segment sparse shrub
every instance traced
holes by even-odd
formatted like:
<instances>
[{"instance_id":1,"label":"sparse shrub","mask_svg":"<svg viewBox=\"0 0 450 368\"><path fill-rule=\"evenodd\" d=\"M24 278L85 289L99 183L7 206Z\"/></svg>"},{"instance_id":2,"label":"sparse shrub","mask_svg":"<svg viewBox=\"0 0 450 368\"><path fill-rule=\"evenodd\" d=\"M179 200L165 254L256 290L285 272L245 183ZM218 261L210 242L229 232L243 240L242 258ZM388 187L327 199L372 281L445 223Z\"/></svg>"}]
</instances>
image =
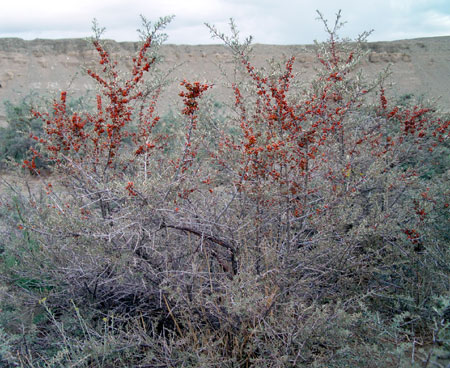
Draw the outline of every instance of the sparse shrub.
<instances>
[{"instance_id":1,"label":"sparse shrub","mask_svg":"<svg viewBox=\"0 0 450 368\"><path fill-rule=\"evenodd\" d=\"M0 168L4 169L8 169L8 163L13 164L22 164L24 160L28 158L30 154L30 149L39 149L38 144L44 133L43 121L32 114L32 107L36 108L36 105L42 106L48 103L47 99L43 96L39 96L35 93L30 93L18 103L14 104L9 101L5 101L7 127L0 127ZM88 105L83 96L76 98L71 98L67 105L68 111L73 111L87 109ZM37 159L35 164L37 168L44 168L47 163L45 160Z\"/></svg>"},{"instance_id":2,"label":"sparse shrub","mask_svg":"<svg viewBox=\"0 0 450 368\"><path fill-rule=\"evenodd\" d=\"M99 84L96 110L80 113L67 109L67 92L63 92L50 111L34 110L34 116L45 123L39 147L23 165L38 174L37 158L53 164L53 175L43 180L44 197L30 191L28 198L12 187L17 199L2 198L9 229L15 229L2 250L2 273L8 297L0 306L15 313L26 309L31 317L20 330L18 321L1 326L11 340L22 333L24 343L15 348L8 342L1 349L14 364L54 366L229 367L398 367L437 359L436 352L447 346L449 271L448 231L445 226L448 204L444 199L448 174L443 159L434 167L435 153L448 150L449 120L428 107L399 105L387 99L383 88L384 76L371 82L364 79L358 69L367 32L353 43L339 38L340 13L333 27L323 20L330 40L317 46L318 69L316 78L306 90L294 89L293 58L287 60L283 69L258 70L252 65L250 40L241 44L233 22L231 38L210 27L212 33L229 46L242 76L231 88L234 94L233 109L224 116L203 100L213 83L179 81L183 106L175 124L183 131L171 133L155 112L158 94L143 81L158 59L152 48L159 31L171 20L165 17L153 26L144 20L144 39L128 78L123 77L101 42L98 28L93 43L99 54L100 69L87 71Z\"/></svg>"},{"instance_id":3,"label":"sparse shrub","mask_svg":"<svg viewBox=\"0 0 450 368\"><path fill-rule=\"evenodd\" d=\"M7 159L11 159L18 163L21 162L29 156L29 152L30 148L36 146L36 142L32 138L33 136L40 137L42 134L42 121L34 118L31 113L31 103L32 95L22 101L22 103L15 105L10 102L5 102L8 126L0 128L0 164L2 168L5 167Z\"/></svg>"}]
</instances>

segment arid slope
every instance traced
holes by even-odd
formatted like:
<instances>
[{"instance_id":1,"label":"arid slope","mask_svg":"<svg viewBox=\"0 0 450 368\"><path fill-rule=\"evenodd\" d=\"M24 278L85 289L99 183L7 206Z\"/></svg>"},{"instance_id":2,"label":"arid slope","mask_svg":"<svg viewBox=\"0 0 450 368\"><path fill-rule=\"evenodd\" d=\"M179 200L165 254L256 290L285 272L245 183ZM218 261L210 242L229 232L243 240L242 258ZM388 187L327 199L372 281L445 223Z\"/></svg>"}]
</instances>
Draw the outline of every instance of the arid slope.
<instances>
[{"instance_id":1,"label":"arid slope","mask_svg":"<svg viewBox=\"0 0 450 368\"><path fill-rule=\"evenodd\" d=\"M0 124L5 124L5 110L2 101L9 100L15 103L30 93L51 94L64 89L74 94L81 94L94 87L93 81L83 72L85 68L93 65L97 59L95 51L87 41L80 39L48 40L39 39L31 41L13 38L0 39ZM450 111L450 36L442 37L371 43L367 45L370 51L363 67L364 73L373 76L391 63L392 74L391 81L395 83L391 91L397 95L412 94L438 99L438 104L444 111ZM179 87L179 81L183 79L196 79L215 83L218 97L225 92L222 86L225 81L220 72L219 65L231 70L232 56L224 46L211 45L188 46L184 45L166 45L161 48L166 61L160 67L167 71L172 67L178 65L170 75L171 81L161 101L160 112L167 111ZM268 59L296 55L295 71L304 73L305 78L313 72L315 58L312 46L296 46L256 45L254 51L254 63L261 65ZM138 43L120 43L109 41L109 48L124 67L130 66L130 57L138 48Z\"/></svg>"}]
</instances>

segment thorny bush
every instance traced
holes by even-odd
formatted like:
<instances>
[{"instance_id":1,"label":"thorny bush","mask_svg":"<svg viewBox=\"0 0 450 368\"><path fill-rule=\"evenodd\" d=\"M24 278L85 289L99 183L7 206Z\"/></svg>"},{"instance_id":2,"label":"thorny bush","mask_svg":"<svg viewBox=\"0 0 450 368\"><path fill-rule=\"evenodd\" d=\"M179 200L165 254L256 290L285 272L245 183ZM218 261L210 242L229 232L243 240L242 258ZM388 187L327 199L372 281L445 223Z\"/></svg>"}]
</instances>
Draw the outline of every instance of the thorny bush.
<instances>
[{"instance_id":1,"label":"thorny bush","mask_svg":"<svg viewBox=\"0 0 450 368\"><path fill-rule=\"evenodd\" d=\"M288 59L282 68L258 69L252 64L250 39L241 44L233 22L230 38L210 26L213 36L220 38L232 51L242 76L231 86L233 100L225 121L218 120L201 102L213 84L181 81L183 139L156 132L161 120L155 113L160 88L144 81L159 60L153 44L170 18L161 19L154 27L144 19L144 40L127 78L122 75L97 33L92 42L99 55L99 69L86 71L99 85L96 110L88 113L68 112L66 91L54 103L51 112L34 111L34 116L43 120L45 133L24 168L39 175L36 159L49 160L54 173L43 179L46 197L16 192L14 200L2 199L2 204L16 215L8 216L12 230L3 250L4 295L16 295L1 308L26 310L36 317L18 330L19 322L3 322L11 341L21 341L25 344L7 345L2 359L31 366L33 361L52 366L105 366L109 364L156 367L192 366L265 367L298 366L395 366L434 359L448 336L448 307L444 301L449 289L448 229L444 223L448 212L448 169L442 169L442 154L448 153L449 120L429 106L398 106L384 93L386 74L369 82L358 69L365 56L362 46L369 34L365 32L353 43L339 37L340 13L332 27L322 18L330 40L316 46L318 65L315 80L300 88L293 72L295 57Z\"/></svg>"}]
</instances>

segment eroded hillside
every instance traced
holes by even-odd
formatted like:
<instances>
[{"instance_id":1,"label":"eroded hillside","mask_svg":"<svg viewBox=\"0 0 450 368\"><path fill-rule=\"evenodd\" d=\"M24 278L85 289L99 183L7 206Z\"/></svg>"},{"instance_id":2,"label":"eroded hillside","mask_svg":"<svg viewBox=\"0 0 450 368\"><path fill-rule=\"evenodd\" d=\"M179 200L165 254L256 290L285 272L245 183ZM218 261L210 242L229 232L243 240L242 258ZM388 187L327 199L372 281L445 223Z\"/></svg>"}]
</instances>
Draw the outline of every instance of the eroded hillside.
<instances>
[{"instance_id":1,"label":"eroded hillside","mask_svg":"<svg viewBox=\"0 0 450 368\"><path fill-rule=\"evenodd\" d=\"M96 58L96 52L88 42L82 39L44 40L40 39L29 41L13 38L0 39L0 100L16 102L32 92L50 95L61 90L67 90L75 95L82 94L95 87L93 81L86 76L85 69L94 65ZM450 111L450 36L442 37L371 43L367 44L369 52L363 67L364 73L373 76L391 64L392 76L391 81L395 83L391 91L398 95L413 93L417 96L424 95L438 100L438 104L446 111ZM196 79L215 83L215 92L218 99L226 92L222 85L227 82L221 75L220 68L231 69L233 60L230 52L224 46L212 45L189 46L183 45L165 45L160 49L165 61L159 66L164 73L176 66L169 76L169 83L161 100L160 111L167 111L179 87L179 81L183 79ZM256 45L254 49L254 63L261 65L268 59L296 55L295 71L303 74L305 81L314 72L315 56L312 46L290 46ZM131 65L130 58L138 47L138 43L108 41L109 48L124 70ZM3 102L0 107L0 124L5 124L5 112Z\"/></svg>"}]
</instances>

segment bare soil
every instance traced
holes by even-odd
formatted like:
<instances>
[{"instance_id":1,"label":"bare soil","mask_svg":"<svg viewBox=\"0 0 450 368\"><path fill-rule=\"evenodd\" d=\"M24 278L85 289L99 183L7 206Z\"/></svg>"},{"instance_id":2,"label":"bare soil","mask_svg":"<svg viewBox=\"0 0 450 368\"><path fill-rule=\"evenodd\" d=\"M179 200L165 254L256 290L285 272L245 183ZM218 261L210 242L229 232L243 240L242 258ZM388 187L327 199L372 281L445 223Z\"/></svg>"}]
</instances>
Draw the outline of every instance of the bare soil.
<instances>
[{"instance_id":1,"label":"bare soil","mask_svg":"<svg viewBox=\"0 0 450 368\"><path fill-rule=\"evenodd\" d=\"M25 41L17 38L0 38L0 125L6 124L3 102L7 100L17 102L31 93L42 95L52 95L64 89L74 95L81 95L96 87L93 82L86 74L84 70L95 65L97 55L91 44L85 40L79 39L44 40ZM416 39L387 42L367 43L369 53L362 67L366 75L373 76L391 64L393 86L391 92L398 95L412 94L437 99L439 106L446 111L450 111L450 36ZM232 55L226 47L219 45L163 45L161 51L165 61L159 66L164 72L176 66L170 77L170 82L161 100L160 113L167 112L176 99L180 81L184 79L206 81L215 84L215 97L219 99L226 93L225 85L228 81L221 75L220 66L232 74ZM257 65L263 65L267 59L296 56L294 70L302 75L306 81L313 72L316 62L312 45L255 45L253 62ZM108 47L124 69L131 66L131 57L138 48L138 43L108 41Z\"/></svg>"}]
</instances>

